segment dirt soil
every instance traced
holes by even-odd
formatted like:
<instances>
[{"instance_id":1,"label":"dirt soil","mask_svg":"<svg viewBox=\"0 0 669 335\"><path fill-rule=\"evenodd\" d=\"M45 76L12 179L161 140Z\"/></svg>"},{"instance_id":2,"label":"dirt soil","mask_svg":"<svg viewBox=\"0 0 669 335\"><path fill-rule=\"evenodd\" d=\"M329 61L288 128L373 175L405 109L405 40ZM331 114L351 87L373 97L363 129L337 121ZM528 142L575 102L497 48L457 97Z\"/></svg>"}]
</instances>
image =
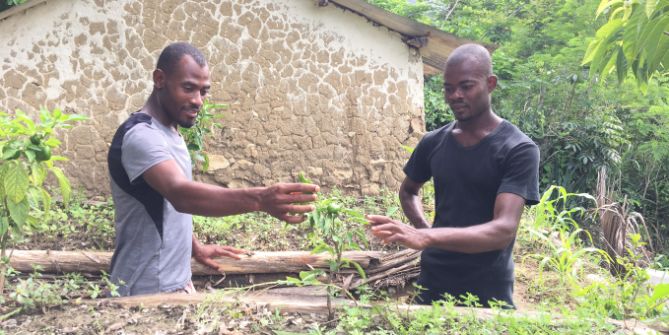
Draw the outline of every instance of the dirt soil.
<instances>
[{"instance_id":1,"label":"dirt soil","mask_svg":"<svg viewBox=\"0 0 669 335\"><path fill-rule=\"evenodd\" d=\"M218 309L203 310L196 306L184 306L164 305L150 308L134 307L128 308L112 304L83 303L66 305L29 315L23 315L3 322L0 326L7 334L169 334L275 334L274 330L279 329L294 332L304 331L323 324L327 321L324 316L313 314L288 313L278 314L265 308L255 308L248 306L232 305Z\"/></svg>"},{"instance_id":2,"label":"dirt soil","mask_svg":"<svg viewBox=\"0 0 669 335\"><path fill-rule=\"evenodd\" d=\"M4 295L0 297L0 316L0 333L13 334L276 334L277 328L284 332L305 332L318 326L323 327L327 325L326 315L295 313L280 313L266 309L248 306L174 306L168 305L142 308L136 307L128 308L112 303L102 303L98 300L89 300L91 293L90 285L104 286L97 276L84 276L84 282L77 292L68 294L69 303L57 307L41 308L11 316L7 314L16 310L16 305L9 304L14 300L9 295L18 278L25 280L29 278L26 273L14 277ZM99 200L87 203L57 218L63 222L53 221L46 232L32 234L18 245L18 249L80 250L113 250L113 211L110 202ZM204 242L226 244L257 251L306 250L305 235L299 226L284 225L255 216L246 216L237 221L224 222L229 232L216 235L208 235L206 229L218 229L222 227L207 223L196 225L196 231ZM517 260L515 301L519 310L530 310L536 301L528 291L528 284L536 271L533 266L522 264ZM383 245L370 237L371 243L364 249L375 250L398 251L399 247L395 245ZM47 283L59 283L60 276L43 276L32 280ZM206 283L196 281L200 292L207 291ZM406 294L402 288L391 288L391 294ZM67 228L69 223L75 228Z\"/></svg>"}]
</instances>

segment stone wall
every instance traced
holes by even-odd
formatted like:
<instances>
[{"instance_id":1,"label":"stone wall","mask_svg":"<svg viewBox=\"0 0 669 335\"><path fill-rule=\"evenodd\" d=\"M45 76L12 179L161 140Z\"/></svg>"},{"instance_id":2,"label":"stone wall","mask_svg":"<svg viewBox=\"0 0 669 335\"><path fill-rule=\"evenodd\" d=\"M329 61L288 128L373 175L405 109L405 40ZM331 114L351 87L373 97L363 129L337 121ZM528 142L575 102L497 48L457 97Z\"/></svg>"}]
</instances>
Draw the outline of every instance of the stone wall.
<instances>
[{"instance_id":1,"label":"stone wall","mask_svg":"<svg viewBox=\"0 0 669 335\"><path fill-rule=\"evenodd\" d=\"M75 184L91 194L107 194L109 190L106 166L106 153L115 129L130 113L141 107L152 89L151 72L161 48L174 41L188 41L201 49L208 58L212 82L211 96L217 101L227 103L221 129L215 133L208 146L212 161L210 172L198 178L233 187L270 184L279 181L291 181L300 170L326 188L337 187L350 192L374 194L384 187L396 188L403 177L401 169L408 155L401 145L414 145L423 129L422 65L419 53L402 42L400 35L335 6L318 7L313 0L274 1L270 0L214 1L51 0L0 22L0 85L0 109L11 111L17 108L33 113L39 106L58 107L89 116L88 120L63 135L65 154L71 159L64 167Z\"/></svg>"}]
</instances>

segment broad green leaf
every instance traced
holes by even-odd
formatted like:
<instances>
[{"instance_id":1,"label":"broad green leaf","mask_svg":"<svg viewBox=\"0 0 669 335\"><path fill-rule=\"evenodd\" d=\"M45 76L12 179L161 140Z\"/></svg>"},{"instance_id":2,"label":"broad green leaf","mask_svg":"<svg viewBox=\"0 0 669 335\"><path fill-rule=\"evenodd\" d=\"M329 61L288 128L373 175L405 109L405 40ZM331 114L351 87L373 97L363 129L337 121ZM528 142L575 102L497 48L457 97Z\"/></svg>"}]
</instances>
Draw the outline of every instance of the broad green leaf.
<instances>
[{"instance_id":1,"label":"broad green leaf","mask_svg":"<svg viewBox=\"0 0 669 335\"><path fill-rule=\"evenodd\" d=\"M47 171L46 167L42 164L38 162L33 162L31 165L31 171L34 185L39 186L41 186L44 182L47 176Z\"/></svg>"},{"instance_id":2,"label":"broad green leaf","mask_svg":"<svg viewBox=\"0 0 669 335\"><path fill-rule=\"evenodd\" d=\"M52 137L50 137L43 142L43 143L48 146L51 147L56 147L60 146L61 142L61 141L56 138Z\"/></svg>"},{"instance_id":3,"label":"broad green leaf","mask_svg":"<svg viewBox=\"0 0 669 335\"><path fill-rule=\"evenodd\" d=\"M617 54L615 66L616 67L616 71L618 82L622 82L624 79L627 72L627 61L625 57L624 53L622 49L619 49Z\"/></svg>"},{"instance_id":4,"label":"broad green leaf","mask_svg":"<svg viewBox=\"0 0 669 335\"><path fill-rule=\"evenodd\" d=\"M668 300L669 298L669 284L665 283L663 283L655 286L653 292L650 299L654 302L662 301L664 300Z\"/></svg>"},{"instance_id":5,"label":"broad green leaf","mask_svg":"<svg viewBox=\"0 0 669 335\"><path fill-rule=\"evenodd\" d=\"M613 70L614 66L617 68L616 63L616 61L618 57L610 57L607 63L604 67L601 72L601 75L602 79L606 78L611 71Z\"/></svg>"},{"instance_id":6,"label":"broad green leaf","mask_svg":"<svg viewBox=\"0 0 669 335\"><path fill-rule=\"evenodd\" d=\"M52 198L48 191L43 188L39 188L40 198L41 202L43 206L43 209L45 213L49 213L51 209Z\"/></svg>"},{"instance_id":7,"label":"broad green leaf","mask_svg":"<svg viewBox=\"0 0 669 335\"><path fill-rule=\"evenodd\" d=\"M638 48L643 50L649 59L654 55L655 51L658 47L658 43L665 37L669 38L669 37L664 34L665 30L669 29L669 15L665 17L657 20L647 21L643 30L641 33L641 39Z\"/></svg>"},{"instance_id":8,"label":"broad green leaf","mask_svg":"<svg viewBox=\"0 0 669 335\"><path fill-rule=\"evenodd\" d=\"M624 29L623 29L621 38L623 50L627 59L632 59L638 56L641 51L639 47L644 42L642 38L643 36L643 29L642 29L647 21L646 17L642 11L636 11L630 18L623 23Z\"/></svg>"},{"instance_id":9,"label":"broad green leaf","mask_svg":"<svg viewBox=\"0 0 669 335\"><path fill-rule=\"evenodd\" d=\"M0 163L0 199L2 199L5 197L4 184L4 179L5 173L11 163Z\"/></svg>"},{"instance_id":10,"label":"broad green leaf","mask_svg":"<svg viewBox=\"0 0 669 335\"><path fill-rule=\"evenodd\" d=\"M285 281L282 282L286 284L287 285L294 285L300 287L303 285L302 280L299 279L294 277L286 277Z\"/></svg>"},{"instance_id":11,"label":"broad green leaf","mask_svg":"<svg viewBox=\"0 0 669 335\"><path fill-rule=\"evenodd\" d=\"M653 14L656 8L658 1L656 0L646 0L645 7L645 11L646 17L650 18Z\"/></svg>"},{"instance_id":12,"label":"broad green leaf","mask_svg":"<svg viewBox=\"0 0 669 335\"><path fill-rule=\"evenodd\" d=\"M602 13L603 12L610 7L617 6L619 6L623 4L623 0L602 0L599 6L596 11L596 17L599 17Z\"/></svg>"},{"instance_id":13,"label":"broad green leaf","mask_svg":"<svg viewBox=\"0 0 669 335\"><path fill-rule=\"evenodd\" d=\"M66 205L69 201L71 196L71 187L67 178L59 167L51 167L50 169L51 171L57 179L60 187L61 194L63 198L63 201Z\"/></svg>"},{"instance_id":14,"label":"broad green leaf","mask_svg":"<svg viewBox=\"0 0 669 335\"><path fill-rule=\"evenodd\" d=\"M3 183L4 189L9 199L15 203L21 202L25 197L29 187L29 177L27 171L19 164L10 164L4 174Z\"/></svg>"},{"instance_id":15,"label":"broad green leaf","mask_svg":"<svg viewBox=\"0 0 669 335\"><path fill-rule=\"evenodd\" d=\"M30 207L29 206L27 199L23 199L23 200L17 203L11 201L7 201L7 207L10 213L11 218L17 225L16 229L20 230L22 226L24 226L28 217Z\"/></svg>"},{"instance_id":16,"label":"broad green leaf","mask_svg":"<svg viewBox=\"0 0 669 335\"><path fill-rule=\"evenodd\" d=\"M8 160L13 157L17 152L21 150L20 148L12 146L7 146L7 148L5 149L3 148L2 156L2 160Z\"/></svg>"}]
</instances>

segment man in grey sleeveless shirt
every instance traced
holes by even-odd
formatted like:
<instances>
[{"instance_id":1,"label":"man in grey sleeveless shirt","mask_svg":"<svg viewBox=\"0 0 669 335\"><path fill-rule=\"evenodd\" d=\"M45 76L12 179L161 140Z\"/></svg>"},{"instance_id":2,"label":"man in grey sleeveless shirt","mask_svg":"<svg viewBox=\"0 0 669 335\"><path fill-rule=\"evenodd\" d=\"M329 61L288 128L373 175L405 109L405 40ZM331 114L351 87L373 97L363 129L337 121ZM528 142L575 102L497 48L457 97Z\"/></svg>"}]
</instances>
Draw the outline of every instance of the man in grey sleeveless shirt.
<instances>
[{"instance_id":1,"label":"man in grey sleeveless shirt","mask_svg":"<svg viewBox=\"0 0 669 335\"><path fill-rule=\"evenodd\" d=\"M191 257L208 266L218 270L214 257L229 257L238 259L243 251L229 246L201 245L193 235L192 214L207 216L223 216L255 211L263 211L286 222L297 223L306 219L302 214L313 210L313 206L305 204L315 200L319 187L313 184L284 183L266 187L231 189L192 181L191 160L185 143L178 131L178 127L192 127L210 87L208 66L201 52L187 43L174 43L163 49L153 74L154 88L145 105L126 120L117 130L108 153L108 160L115 211L116 230L115 249L111 265L111 280L119 285L120 295L131 295L192 290L191 275Z\"/></svg>"},{"instance_id":2,"label":"man in grey sleeveless shirt","mask_svg":"<svg viewBox=\"0 0 669 335\"><path fill-rule=\"evenodd\" d=\"M402 208L413 227L383 216L368 215L373 234L388 243L396 242L413 249L421 250L421 272L417 283L425 289L417 298L418 302L429 304L447 294L459 299L468 294L477 296L482 306L489 306L491 301L496 300L508 307L514 307L512 296L514 279L512 251L519 222L525 205L535 204L539 201L538 183L539 150L535 143L513 125L495 114L491 106L491 93L497 85L497 77L493 74L490 53L480 45L466 44L455 49L447 60L444 76L445 97L455 116L455 121L439 129L427 133L418 144L404 169L406 175L399 192ZM430 178L434 180L436 213L433 225L429 224L424 215L419 191Z\"/></svg>"}]
</instances>

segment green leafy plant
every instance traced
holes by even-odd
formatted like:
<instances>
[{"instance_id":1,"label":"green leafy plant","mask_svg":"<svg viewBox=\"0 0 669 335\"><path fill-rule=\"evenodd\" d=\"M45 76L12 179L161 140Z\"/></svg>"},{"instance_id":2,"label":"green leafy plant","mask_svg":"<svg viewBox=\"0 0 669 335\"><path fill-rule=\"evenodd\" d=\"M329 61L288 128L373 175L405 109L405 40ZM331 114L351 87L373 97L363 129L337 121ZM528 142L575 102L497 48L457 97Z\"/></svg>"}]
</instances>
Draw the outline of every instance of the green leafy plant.
<instances>
[{"instance_id":1,"label":"green leafy plant","mask_svg":"<svg viewBox=\"0 0 669 335\"><path fill-rule=\"evenodd\" d=\"M344 251L361 249L361 244L366 246L367 242L365 233L362 227L367 222L361 212L344 207L341 200L335 196L318 201L315 205L315 210L308 214L307 223L309 227L308 239L313 253L327 253L332 256L329 262L329 267L327 272L320 269L316 269L309 271L304 271L299 274L299 278L288 277L284 283L290 285L302 286L307 285L323 285L320 279L323 275L327 275L326 287L328 294L327 302L330 320L334 320L334 312L330 301L339 291L349 294L346 288L335 285L333 278L338 275L343 268L355 268L360 276L365 278L364 269L356 262L343 257ZM298 176L298 181L304 183L312 183L301 172Z\"/></svg>"},{"instance_id":2,"label":"green leafy plant","mask_svg":"<svg viewBox=\"0 0 669 335\"><path fill-rule=\"evenodd\" d=\"M118 286L110 281L108 274L104 272L100 281L88 281L80 273L69 273L64 276L56 278L51 281L44 280L39 272L39 268L35 268L35 271L26 278L15 278L12 289L8 295L7 307L12 306L13 310L6 314L0 316L1 321L18 313L39 310L44 310L50 307L61 305L69 301L74 301L83 298L88 298L95 299L101 296L105 293L115 297L120 295L117 293ZM9 277L14 277L19 274L11 269L7 272Z\"/></svg>"},{"instance_id":3,"label":"green leafy plant","mask_svg":"<svg viewBox=\"0 0 669 335\"><path fill-rule=\"evenodd\" d=\"M649 78L657 73L662 74L666 72L669 65L669 15L669 0L638 0L634 1L614 0L602 0L596 12L597 17L604 15L608 17L608 21L599 28L594 39L589 45L583 60L583 64L589 64L591 74L607 75L615 69L618 81L623 82L630 70L644 91Z\"/></svg>"},{"instance_id":4,"label":"green leafy plant","mask_svg":"<svg viewBox=\"0 0 669 335\"><path fill-rule=\"evenodd\" d=\"M59 184L63 202L67 203L70 197L71 191L69 183L62 170L53 164L66 159L61 156L52 155L52 149L57 148L61 143L55 136L55 131L60 128L70 128L73 123L85 119L80 115L62 113L60 109L49 111L43 108L39 113L39 122L35 122L23 112L17 110L14 116L0 111L0 269L0 273L4 273L5 267L9 260L6 251L11 242L21 236L28 227L39 224L33 210L40 209L48 213L52 202L52 196L44 184L49 172L55 177ZM0 276L0 294L4 288L4 276Z\"/></svg>"},{"instance_id":5,"label":"green leafy plant","mask_svg":"<svg viewBox=\"0 0 669 335\"><path fill-rule=\"evenodd\" d=\"M533 253L526 256L538 259L540 275L537 279L541 283L544 270L551 270L557 272L561 283L566 285L568 291L571 286L578 285L583 271L586 264L596 264L610 261L606 252L593 246L592 237L588 232L580 228L576 218L581 217L587 210L583 207L574 205L580 200L595 202L594 197L586 193L578 194L570 193L563 187L554 185L544 192L539 202L532 210L530 214L533 219L530 225L523 225L521 229L527 231L529 237L543 247L539 253Z\"/></svg>"},{"instance_id":6,"label":"green leafy plant","mask_svg":"<svg viewBox=\"0 0 669 335\"><path fill-rule=\"evenodd\" d=\"M582 287L574 287L574 295L579 301L583 307L589 309L590 313L603 317L608 317L616 319L631 319L644 320L659 319L665 322L669 321L669 310L667 304L669 300L669 284L650 285L648 281L649 277L647 271L637 265L640 255L634 253L643 243L639 234L634 234L631 240L632 244L625 257L620 257L616 259L626 270L622 276L614 276L604 280L598 280Z\"/></svg>"},{"instance_id":7,"label":"green leafy plant","mask_svg":"<svg viewBox=\"0 0 669 335\"><path fill-rule=\"evenodd\" d=\"M225 104L220 104L214 103L207 99L203 103L198 114L197 120L195 125L189 128L180 127L180 132L184 138L191 157L192 163L194 167L199 167L202 172L206 172L209 167L209 157L206 151L206 137L211 134L213 128L220 128L221 124L218 122L223 116L217 111L229 107Z\"/></svg>"}]
</instances>

